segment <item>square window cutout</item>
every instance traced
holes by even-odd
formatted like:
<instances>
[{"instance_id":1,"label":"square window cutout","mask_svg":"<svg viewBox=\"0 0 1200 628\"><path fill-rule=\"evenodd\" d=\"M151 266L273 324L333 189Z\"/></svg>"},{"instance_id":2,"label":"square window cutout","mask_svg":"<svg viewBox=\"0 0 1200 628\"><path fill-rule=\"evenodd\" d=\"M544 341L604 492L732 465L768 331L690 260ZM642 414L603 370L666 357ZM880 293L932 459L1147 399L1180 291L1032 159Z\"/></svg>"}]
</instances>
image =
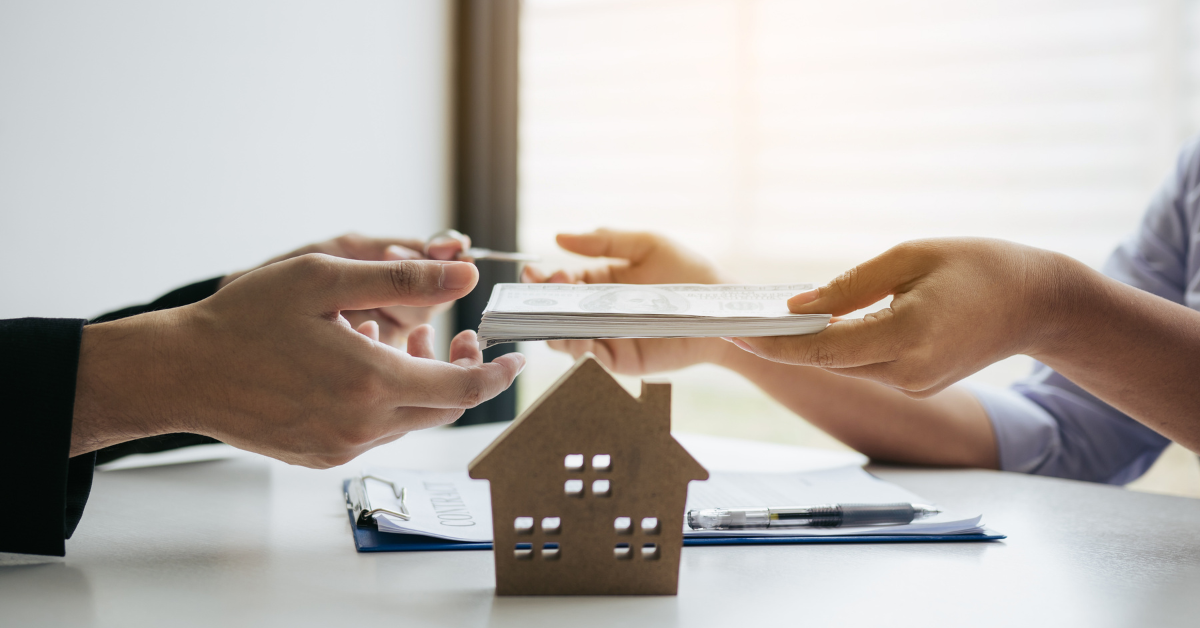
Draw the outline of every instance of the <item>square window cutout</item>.
<instances>
[{"instance_id":1,"label":"square window cutout","mask_svg":"<svg viewBox=\"0 0 1200 628\"><path fill-rule=\"evenodd\" d=\"M531 543L516 543L514 553L516 559L521 560L527 560L532 558L533 552Z\"/></svg>"},{"instance_id":2,"label":"square window cutout","mask_svg":"<svg viewBox=\"0 0 1200 628\"><path fill-rule=\"evenodd\" d=\"M660 530L659 520L655 517L646 517L641 520L641 529L644 534L651 535L658 535Z\"/></svg>"},{"instance_id":3,"label":"square window cutout","mask_svg":"<svg viewBox=\"0 0 1200 628\"><path fill-rule=\"evenodd\" d=\"M567 470L574 471L579 471L583 469L584 465L584 458L583 454L567 454L564 459L564 465Z\"/></svg>"},{"instance_id":4,"label":"square window cutout","mask_svg":"<svg viewBox=\"0 0 1200 628\"><path fill-rule=\"evenodd\" d=\"M561 530L561 518L557 517L544 517L541 522L541 529L544 534L558 534Z\"/></svg>"},{"instance_id":5,"label":"square window cutout","mask_svg":"<svg viewBox=\"0 0 1200 628\"><path fill-rule=\"evenodd\" d=\"M633 554L631 547L628 543L617 543L614 549L614 558L621 560L627 560L631 558Z\"/></svg>"},{"instance_id":6,"label":"square window cutout","mask_svg":"<svg viewBox=\"0 0 1200 628\"><path fill-rule=\"evenodd\" d=\"M606 479L602 479L598 480L595 480L592 485L592 493L596 496L603 497L607 497L611 495L611 482Z\"/></svg>"},{"instance_id":7,"label":"square window cutout","mask_svg":"<svg viewBox=\"0 0 1200 628\"><path fill-rule=\"evenodd\" d=\"M542 545L541 554L542 559L547 560L557 560L560 556L560 549L558 543L546 543Z\"/></svg>"},{"instance_id":8,"label":"square window cutout","mask_svg":"<svg viewBox=\"0 0 1200 628\"><path fill-rule=\"evenodd\" d=\"M641 557L646 560L657 560L659 557L659 549L657 544L651 543L642 545L641 550Z\"/></svg>"},{"instance_id":9,"label":"square window cutout","mask_svg":"<svg viewBox=\"0 0 1200 628\"><path fill-rule=\"evenodd\" d=\"M583 481L579 479L570 479L565 482L564 489L567 496L574 497L581 497L583 494Z\"/></svg>"},{"instance_id":10,"label":"square window cutout","mask_svg":"<svg viewBox=\"0 0 1200 628\"><path fill-rule=\"evenodd\" d=\"M614 529L617 534L630 534L632 531L632 521L630 517L616 517L614 521Z\"/></svg>"},{"instance_id":11,"label":"square window cutout","mask_svg":"<svg viewBox=\"0 0 1200 628\"><path fill-rule=\"evenodd\" d=\"M531 534L533 530L534 521L532 517L516 517L514 521L514 530L516 534Z\"/></svg>"},{"instance_id":12,"label":"square window cutout","mask_svg":"<svg viewBox=\"0 0 1200 628\"><path fill-rule=\"evenodd\" d=\"M611 471L612 467L612 460L610 455L606 454L598 454L592 457L592 466L595 471L606 472Z\"/></svg>"}]
</instances>

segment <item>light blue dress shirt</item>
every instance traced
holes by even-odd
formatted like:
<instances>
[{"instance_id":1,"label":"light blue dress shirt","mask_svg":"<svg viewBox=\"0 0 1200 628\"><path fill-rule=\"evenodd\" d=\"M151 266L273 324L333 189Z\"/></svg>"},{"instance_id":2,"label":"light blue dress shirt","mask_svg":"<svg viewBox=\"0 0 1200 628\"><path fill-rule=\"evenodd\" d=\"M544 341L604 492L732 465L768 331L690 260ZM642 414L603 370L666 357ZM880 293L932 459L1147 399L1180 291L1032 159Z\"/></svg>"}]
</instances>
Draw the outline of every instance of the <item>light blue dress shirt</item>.
<instances>
[{"instance_id":1,"label":"light blue dress shirt","mask_svg":"<svg viewBox=\"0 0 1200 628\"><path fill-rule=\"evenodd\" d=\"M1171 441L1096 398L1045 365L1037 363L1031 376L1007 390L968 383L968 388L980 400L990 418L998 441L1000 463L1003 470L1123 485L1141 476L1154 462ZM1180 153L1174 173L1166 179L1151 201L1138 230L1113 253L1103 270L1106 275L1189 308L1200 310L1200 140L1194 140Z\"/></svg>"}]
</instances>

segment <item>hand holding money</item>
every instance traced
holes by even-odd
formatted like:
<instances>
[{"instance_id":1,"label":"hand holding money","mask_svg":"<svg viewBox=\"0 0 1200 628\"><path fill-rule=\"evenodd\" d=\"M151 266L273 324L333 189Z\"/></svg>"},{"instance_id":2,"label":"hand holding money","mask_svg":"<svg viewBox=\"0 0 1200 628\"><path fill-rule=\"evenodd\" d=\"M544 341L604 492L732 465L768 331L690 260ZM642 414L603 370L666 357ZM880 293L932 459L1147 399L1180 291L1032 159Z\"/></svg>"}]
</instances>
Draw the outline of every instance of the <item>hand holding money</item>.
<instances>
[{"instance_id":1,"label":"hand holding money","mask_svg":"<svg viewBox=\"0 0 1200 628\"><path fill-rule=\"evenodd\" d=\"M535 266L526 266L521 280L528 283L621 283L625 284L736 283L702 255L664 236L651 233L599 229L588 234L558 234L557 241L564 250L584 256L604 258L602 262L581 270L562 269L548 274ZM739 349L719 338L704 337L658 338L558 339L547 342L549 348L567 353L576 358L589 352L616 373L638 376L676 370L700 363L722 363L732 354L743 354Z\"/></svg>"},{"instance_id":2,"label":"hand holding money","mask_svg":"<svg viewBox=\"0 0 1200 628\"><path fill-rule=\"evenodd\" d=\"M1072 292L1062 287L1084 285L1078 263L1058 254L998 240L971 238L947 238L905 242L856 267L820 289L793 297L789 302L792 312L843 315L868 306L890 295L894 298L889 307L864 317L839 321L818 336L783 338L734 338L735 344L760 357L788 364L820 367L838 374L881 382L915 398L926 398L992 363L1021 352L1046 362L1051 358L1038 343L1053 335L1046 331L1048 324L1074 319L1055 311L1054 304Z\"/></svg>"}]
</instances>

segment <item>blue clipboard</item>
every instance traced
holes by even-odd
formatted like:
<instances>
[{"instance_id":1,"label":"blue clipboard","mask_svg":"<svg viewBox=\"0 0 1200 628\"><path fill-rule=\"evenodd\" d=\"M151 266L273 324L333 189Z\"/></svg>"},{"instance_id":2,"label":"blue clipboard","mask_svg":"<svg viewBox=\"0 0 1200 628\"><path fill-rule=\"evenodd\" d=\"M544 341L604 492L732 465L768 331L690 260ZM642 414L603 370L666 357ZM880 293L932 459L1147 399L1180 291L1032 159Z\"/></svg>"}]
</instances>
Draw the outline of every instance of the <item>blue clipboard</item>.
<instances>
[{"instance_id":1,"label":"blue clipboard","mask_svg":"<svg viewBox=\"0 0 1200 628\"><path fill-rule=\"evenodd\" d=\"M1004 540L1007 536L985 528L984 533L970 534L921 536L915 535L883 535L768 537L730 537L708 538L684 537L683 546L777 545L810 544L959 542L975 542ZM356 525L354 512L346 509L357 551L361 553L415 551L480 550L492 550L492 543L447 541L421 535L388 533ZM343 492L349 489L349 479L343 483Z\"/></svg>"}]
</instances>

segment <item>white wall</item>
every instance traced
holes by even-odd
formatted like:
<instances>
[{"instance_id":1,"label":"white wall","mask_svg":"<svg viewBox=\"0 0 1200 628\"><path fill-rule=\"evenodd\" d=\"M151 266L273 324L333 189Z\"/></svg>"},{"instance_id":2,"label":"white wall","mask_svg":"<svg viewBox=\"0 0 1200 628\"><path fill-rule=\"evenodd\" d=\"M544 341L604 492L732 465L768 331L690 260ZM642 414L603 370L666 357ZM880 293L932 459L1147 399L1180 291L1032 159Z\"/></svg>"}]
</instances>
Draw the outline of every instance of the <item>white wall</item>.
<instances>
[{"instance_id":1,"label":"white wall","mask_svg":"<svg viewBox=\"0 0 1200 628\"><path fill-rule=\"evenodd\" d=\"M0 5L0 318L27 316L88 317L122 305L147 301L173 287L256 263L300 245L351 230L422 237L444 227L448 195L448 4L443 0L412 0L340 2L243 0L168 2L128 0L83 1L4 0Z\"/></svg>"}]
</instances>

